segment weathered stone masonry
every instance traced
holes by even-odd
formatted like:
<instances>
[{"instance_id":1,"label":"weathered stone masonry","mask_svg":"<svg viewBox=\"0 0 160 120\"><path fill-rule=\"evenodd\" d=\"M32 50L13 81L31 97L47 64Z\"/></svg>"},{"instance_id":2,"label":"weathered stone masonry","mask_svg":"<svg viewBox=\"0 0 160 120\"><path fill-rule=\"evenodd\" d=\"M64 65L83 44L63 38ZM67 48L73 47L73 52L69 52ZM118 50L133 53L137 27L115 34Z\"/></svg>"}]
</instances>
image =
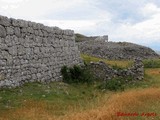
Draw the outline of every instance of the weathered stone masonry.
<instances>
[{"instance_id":1,"label":"weathered stone masonry","mask_svg":"<svg viewBox=\"0 0 160 120\"><path fill-rule=\"evenodd\" d=\"M43 25L43 24L31 22L30 21L18 20L1 16L0 17L0 88L5 87L15 87L23 84L26 82L42 81L41 82L61 80L60 70L63 65L73 66L72 65L81 63L80 54L78 48L75 44L74 32L71 30L62 30L56 27L48 27Z\"/></svg>"},{"instance_id":2,"label":"weathered stone masonry","mask_svg":"<svg viewBox=\"0 0 160 120\"><path fill-rule=\"evenodd\" d=\"M142 80L144 77L144 66L142 62L142 60L137 58L137 59L134 60L134 64L130 67L125 69L122 69L118 70L114 69L102 61L96 63L92 62L87 66L92 70L93 74L95 77L96 78L100 80L109 80L116 77L120 77L125 78L130 77L134 80Z\"/></svg>"}]
</instances>

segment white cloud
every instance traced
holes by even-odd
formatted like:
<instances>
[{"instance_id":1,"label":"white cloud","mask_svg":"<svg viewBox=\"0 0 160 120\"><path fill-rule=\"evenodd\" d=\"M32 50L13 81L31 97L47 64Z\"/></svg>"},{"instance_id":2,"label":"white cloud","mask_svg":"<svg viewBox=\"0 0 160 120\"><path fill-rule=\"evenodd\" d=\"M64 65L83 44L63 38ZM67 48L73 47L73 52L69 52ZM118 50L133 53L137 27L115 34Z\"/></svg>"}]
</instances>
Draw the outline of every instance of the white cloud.
<instances>
[{"instance_id":1,"label":"white cloud","mask_svg":"<svg viewBox=\"0 0 160 120\"><path fill-rule=\"evenodd\" d=\"M0 0L0 2L3 2L9 4L18 3L23 1L25 0Z\"/></svg>"},{"instance_id":2,"label":"white cloud","mask_svg":"<svg viewBox=\"0 0 160 120\"><path fill-rule=\"evenodd\" d=\"M83 0L71 0L66 2L66 0L33 0L1 0L0 3L0 10L1 12L4 8L5 10L5 14L8 16L19 18L28 19L30 20L35 19L40 19L46 17L48 15L53 15L56 13L62 12L68 10L66 9L75 8L81 6L83 6L83 4L87 4L87 1ZM13 5L17 5L19 6L15 7L17 9L13 9Z\"/></svg>"},{"instance_id":3,"label":"white cloud","mask_svg":"<svg viewBox=\"0 0 160 120\"><path fill-rule=\"evenodd\" d=\"M11 9L9 10L14 9L15 9L19 7L19 5L7 5L0 7L4 10L6 10Z\"/></svg>"},{"instance_id":4,"label":"white cloud","mask_svg":"<svg viewBox=\"0 0 160 120\"><path fill-rule=\"evenodd\" d=\"M147 17L149 16L149 17L155 14L156 14L160 13L160 8L158 8L155 4L151 3L149 3L145 5L141 10L142 14Z\"/></svg>"},{"instance_id":5,"label":"white cloud","mask_svg":"<svg viewBox=\"0 0 160 120\"><path fill-rule=\"evenodd\" d=\"M100 31L98 31L97 26L99 26L100 23L100 26L102 22L103 24L103 20L97 19L93 20L33 20L36 22L42 23L49 26L55 26L59 27L63 29L71 29L75 31L75 33L80 33L86 35L97 35L94 33L102 32L102 30ZM106 19L105 23L107 21Z\"/></svg>"},{"instance_id":6,"label":"white cloud","mask_svg":"<svg viewBox=\"0 0 160 120\"><path fill-rule=\"evenodd\" d=\"M89 28L93 26L95 26L96 22L97 21L92 20L94 21L86 20L34 20L34 21L42 23L49 26L57 26L64 29L72 29L79 30L83 30L87 28Z\"/></svg>"}]
</instances>

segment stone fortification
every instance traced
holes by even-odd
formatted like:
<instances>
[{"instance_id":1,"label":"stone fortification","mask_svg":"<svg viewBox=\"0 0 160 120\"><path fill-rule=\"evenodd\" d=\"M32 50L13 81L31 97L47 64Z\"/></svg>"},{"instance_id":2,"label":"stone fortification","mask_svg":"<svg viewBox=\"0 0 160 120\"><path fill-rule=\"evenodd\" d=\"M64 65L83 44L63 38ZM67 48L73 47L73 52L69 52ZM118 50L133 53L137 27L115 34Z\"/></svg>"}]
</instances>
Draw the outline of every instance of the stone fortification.
<instances>
[{"instance_id":1,"label":"stone fortification","mask_svg":"<svg viewBox=\"0 0 160 120\"><path fill-rule=\"evenodd\" d=\"M81 63L80 54L77 47L75 43L74 31L70 30L63 30L56 27L48 27L43 25L43 24L31 22L30 21L18 20L11 18L10 19L6 17L0 16L0 88L5 87L14 87L19 86L27 82L31 82L38 81L43 82L60 80L61 76L60 71L61 67L65 65L70 66Z\"/></svg>"}]
</instances>

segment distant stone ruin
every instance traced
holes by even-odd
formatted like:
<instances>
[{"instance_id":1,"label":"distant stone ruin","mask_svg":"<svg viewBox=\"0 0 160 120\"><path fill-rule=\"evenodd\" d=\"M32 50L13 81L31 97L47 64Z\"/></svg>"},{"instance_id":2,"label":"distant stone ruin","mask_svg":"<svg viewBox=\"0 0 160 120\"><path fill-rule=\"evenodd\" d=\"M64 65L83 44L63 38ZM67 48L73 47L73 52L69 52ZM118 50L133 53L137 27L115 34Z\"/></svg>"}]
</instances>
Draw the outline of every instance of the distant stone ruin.
<instances>
[{"instance_id":1,"label":"distant stone ruin","mask_svg":"<svg viewBox=\"0 0 160 120\"><path fill-rule=\"evenodd\" d=\"M105 36L98 36L96 39L95 37L95 41L106 42L108 42L108 35L103 35Z\"/></svg>"},{"instance_id":2,"label":"distant stone ruin","mask_svg":"<svg viewBox=\"0 0 160 120\"><path fill-rule=\"evenodd\" d=\"M42 82L57 81L62 79L60 73L61 67L65 65L70 66L81 63L80 54L76 45L75 40L74 31L70 30L63 30L56 27L49 27L42 24L29 21L19 20L2 16L0 16L0 88L13 87L19 86L27 82L32 82L37 81Z\"/></svg>"}]
</instances>

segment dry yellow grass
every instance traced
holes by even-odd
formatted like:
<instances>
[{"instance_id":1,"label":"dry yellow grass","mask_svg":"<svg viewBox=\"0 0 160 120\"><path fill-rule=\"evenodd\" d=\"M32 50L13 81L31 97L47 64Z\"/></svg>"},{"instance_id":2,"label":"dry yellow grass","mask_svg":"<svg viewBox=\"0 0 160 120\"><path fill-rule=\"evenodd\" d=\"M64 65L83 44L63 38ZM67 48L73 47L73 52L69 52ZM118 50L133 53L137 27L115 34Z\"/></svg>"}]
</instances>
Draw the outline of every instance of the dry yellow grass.
<instances>
[{"instance_id":1,"label":"dry yellow grass","mask_svg":"<svg viewBox=\"0 0 160 120\"><path fill-rule=\"evenodd\" d=\"M146 70L146 73L149 75L160 75L160 68L153 68L155 69L150 69Z\"/></svg>"},{"instance_id":2,"label":"dry yellow grass","mask_svg":"<svg viewBox=\"0 0 160 120\"><path fill-rule=\"evenodd\" d=\"M93 61L94 62L103 61L107 64L111 65L112 66L117 66L122 68L126 68L132 65L133 63L133 61L129 60L109 60L105 59L92 56L87 55L85 54L81 54L81 57L84 61L89 62Z\"/></svg>"},{"instance_id":3,"label":"dry yellow grass","mask_svg":"<svg viewBox=\"0 0 160 120\"><path fill-rule=\"evenodd\" d=\"M127 117L121 116L123 117L117 116L117 112L132 113L136 112L140 114L143 112L149 113L147 112L154 112L152 111L151 111L150 106L152 106L158 104L160 105L160 94L160 89L156 88L147 88L149 89L136 90L120 93L117 94L112 96L112 98L107 101L104 100L102 103L103 106L100 106L99 108L91 110L76 114L68 115L67 114L65 118L62 119L65 120L135 120L138 118L136 117ZM158 120L157 116L150 117L146 117L142 116L144 117L140 117L140 119L145 120L143 119L150 120L154 119ZM160 116L160 113L156 113L159 114ZM159 102L159 103L155 103L158 102Z\"/></svg>"},{"instance_id":4,"label":"dry yellow grass","mask_svg":"<svg viewBox=\"0 0 160 120\"><path fill-rule=\"evenodd\" d=\"M24 105L18 109L14 110L10 110L5 113L4 111L4 115L0 118L0 120L135 120L138 118L136 117L131 117L117 116L117 112L132 113L136 112L140 114L140 113L145 112L154 112L152 111L151 111L150 107L156 105L160 105L160 88L146 88L148 89L132 90L126 92L118 93L117 93L113 95L110 99L104 97L99 106L99 107L92 109L84 111L77 113L77 108L74 109L73 105L64 116L56 116L53 111L49 111L49 105L42 101L26 101ZM144 116L140 118L143 120L148 120L155 119L159 116L148 117L144 117ZM159 114L160 116L160 113L156 113Z\"/></svg>"},{"instance_id":5,"label":"dry yellow grass","mask_svg":"<svg viewBox=\"0 0 160 120\"><path fill-rule=\"evenodd\" d=\"M23 106L19 108L15 110L16 109L11 109L3 113L3 116L0 117L0 120L54 120L53 115L51 118L50 116L46 110L46 104L44 102L40 101L27 101L22 105Z\"/></svg>"}]
</instances>

